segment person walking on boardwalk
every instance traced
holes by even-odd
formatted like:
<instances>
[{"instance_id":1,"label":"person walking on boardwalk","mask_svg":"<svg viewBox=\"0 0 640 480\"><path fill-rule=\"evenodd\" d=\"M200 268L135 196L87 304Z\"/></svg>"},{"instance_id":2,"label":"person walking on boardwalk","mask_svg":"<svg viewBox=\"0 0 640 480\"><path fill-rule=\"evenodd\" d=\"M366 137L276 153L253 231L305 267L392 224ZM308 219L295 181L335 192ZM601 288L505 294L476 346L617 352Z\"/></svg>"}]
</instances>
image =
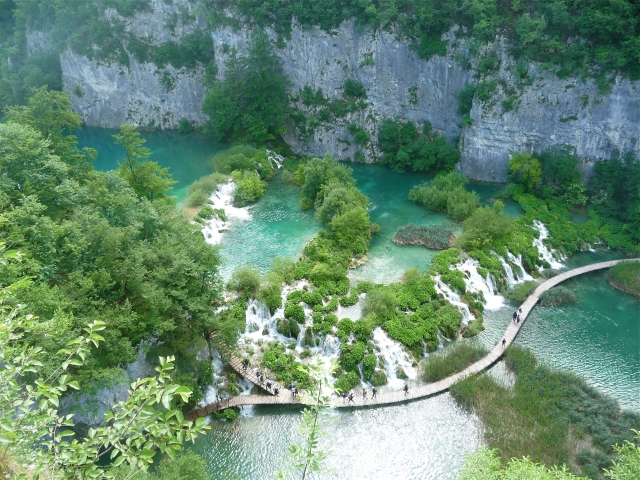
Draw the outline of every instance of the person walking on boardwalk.
<instances>
[{"instance_id":1,"label":"person walking on boardwalk","mask_svg":"<svg viewBox=\"0 0 640 480\"><path fill-rule=\"evenodd\" d=\"M363 388L362 394L363 396L363 400L366 400L367 398L367 392L366 388Z\"/></svg>"},{"instance_id":2,"label":"person walking on boardwalk","mask_svg":"<svg viewBox=\"0 0 640 480\"><path fill-rule=\"evenodd\" d=\"M342 395L343 399L343 403L344 402L347 400L348 394L346 391L345 392L344 391Z\"/></svg>"},{"instance_id":3,"label":"person walking on boardwalk","mask_svg":"<svg viewBox=\"0 0 640 480\"><path fill-rule=\"evenodd\" d=\"M506 339L503 338L502 341L502 347L505 348L506 343Z\"/></svg>"},{"instance_id":4,"label":"person walking on boardwalk","mask_svg":"<svg viewBox=\"0 0 640 480\"><path fill-rule=\"evenodd\" d=\"M405 396L408 395L408 391L409 389L408 384L405 383L404 387L403 388Z\"/></svg>"},{"instance_id":5,"label":"person walking on boardwalk","mask_svg":"<svg viewBox=\"0 0 640 480\"><path fill-rule=\"evenodd\" d=\"M218 408L222 407L222 398L218 395L216 395L216 400Z\"/></svg>"},{"instance_id":6,"label":"person walking on boardwalk","mask_svg":"<svg viewBox=\"0 0 640 480\"><path fill-rule=\"evenodd\" d=\"M266 386L266 388L270 390L272 387L272 383L271 381L267 381Z\"/></svg>"},{"instance_id":7,"label":"person walking on boardwalk","mask_svg":"<svg viewBox=\"0 0 640 480\"><path fill-rule=\"evenodd\" d=\"M279 390L276 386L274 389L274 394L277 398L279 395Z\"/></svg>"},{"instance_id":8,"label":"person walking on boardwalk","mask_svg":"<svg viewBox=\"0 0 640 480\"><path fill-rule=\"evenodd\" d=\"M515 322L517 318L518 312L516 311L515 310L512 316L512 321Z\"/></svg>"},{"instance_id":9,"label":"person walking on boardwalk","mask_svg":"<svg viewBox=\"0 0 640 480\"><path fill-rule=\"evenodd\" d=\"M377 396L377 388L374 386L372 389L372 398L376 398Z\"/></svg>"},{"instance_id":10,"label":"person walking on boardwalk","mask_svg":"<svg viewBox=\"0 0 640 480\"><path fill-rule=\"evenodd\" d=\"M352 403L351 402L355 403L353 398L353 394L351 391L348 396L348 403Z\"/></svg>"},{"instance_id":11,"label":"person walking on boardwalk","mask_svg":"<svg viewBox=\"0 0 640 480\"><path fill-rule=\"evenodd\" d=\"M249 364L249 360L245 358L242 363L243 367L243 370L247 370Z\"/></svg>"}]
</instances>

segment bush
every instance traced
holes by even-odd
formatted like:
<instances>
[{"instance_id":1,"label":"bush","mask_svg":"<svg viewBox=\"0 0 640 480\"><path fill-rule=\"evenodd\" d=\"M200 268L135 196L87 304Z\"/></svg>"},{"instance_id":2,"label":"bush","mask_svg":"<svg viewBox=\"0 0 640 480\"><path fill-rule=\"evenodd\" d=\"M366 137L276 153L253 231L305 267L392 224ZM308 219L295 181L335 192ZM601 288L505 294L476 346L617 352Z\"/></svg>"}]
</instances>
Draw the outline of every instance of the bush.
<instances>
[{"instance_id":1,"label":"bush","mask_svg":"<svg viewBox=\"0 0 640 480\"><path fill-rule=\"evenodd\" d=\"M236 183L237 187L233 194L234 200L234 204L239 207L242 207L254 202L263 195L266 188L266 183L260 180L259 175L254 171L243 170L239 171L235 170L232 174L233 181Z\"/></svg>"},{"instance_id":2,"label":"bush","mask_svg":"<svg viewBox=\"0 0 640 480\"><path fill-rule=\"evenodd\" d=\"M186 203L190 206L199 206L208 203L209 199L213 192L217 189L218 185L227 181L227 177L224 175L216 173L201 178L193 182L188 188L189 196Z\"/></svg>"},{"instance_id":3,"label":"bush","mask_svg":"<svg viewBox=\"0 0 640 480\"><path fill-rule=\"evenodd\" d=\"M301 305L292 304L291 302L287 302L285 308L284 314L286 319L292 319L301 324L305 322L305 315L303 306Z\"/></svg>"},{"instance_id":4,"label":"bush","mask_svg":"<svg viewBox=\"0 0 640 480\"><path fill-rule=\"evenodd\" d=\"M286 318L278 320L276 328L277 332L287 337L295 339L299 336L300 332L300 326L296 320Z\"/></svg>"},{"instance_id":5,"label":"bush","mask_svg":"<svg viewBox=\"0 0 640 480\"><path fill-rule=\"evenodd\" d=\"M448 227L430 226L409 224L398 229L392 240L395 243L401 245L423 245L432 249L445 249L452 246L454 234L452 229Z\"/></svg>"},{"instance_id":6,"label":"bush","mask_svg":"<svg viewBox=\"0 0 640 480\"><path fill-rule=\"evenodd\" d=\"M340 375L334 383L334 388L339 392L347 392L360 384L360 380L356 372L352 371L346 374Z\"/></svg>"},{"instance_id":7,"label":"bush","mask_svg":"<svg viewBox=\"0 0 640 480\"><path fill-rule=\"evenodd\" d=\"M636 296L640 296L640 263L636 262L629 262L627 263L620 263L610 268L607 273L607 279L612 286L622 291Z\"/></svg>"},{"instance_id":8,"label":"bush","mask_svg":"<svg viewBox=\"0 0 640 480\"><path fill-rule=\"evenodd\" d=\"M371 383L372 385L377 387L379 386L386 385L388 381L387 378L386 374L384 370L375 370L371 379Z\"/></svg>"},{"instance_id":9,"label":"bush","mask_svg":"<svg viewBox=\"0 0 640 480\"><path fill-rule=\"evenodd\" d=\"M208 205L205 205L199 210L198 215L201 218L206 220L210 219L214 217L216 213L212 207Z\"/></svg>"},{"instance_id":10,"label":"bush","mask_svg":"<svg viewBox=\"0 0 640 480\"><path fill-rule=\"evenodd\" d=\"M525 281L524 283L515 285L511 289L501 292L503 296L510 300L512 300L519 303L523 302L534 292L538 285L538 282L534 281Z\"/></svg>"},{"instance_id":11,"label":"bush","mask_svg":"<svg viewBox=\"0 0 640 480\"><path fill-rule=\"evenodd\" d=\"M364 356L363 363L363 367L362 371L364 379L370 379L372 376L377 365L378 360L376 354L368 354Z\"/></svg>"},{"instance_id":12,"label":"bush","mask_svg":"<svg viewBox=\"0 0 640 480\"><path fill-rule=\"evenodd\" d=\"M436 176L433 181L424 183L416 186L412 188L409 194L409 200L422 204L432 211L446 211L449 216L457 221L461 221L472 215L479 206L479 196L474 192L468 192L463 188L468 182L466 177L458 172L454 171L447 173L441 173Z\"/></svg>"},{"instance_id":13,"label":"bush","mask_svg":"<svg viewBox=\"0 0 640 480\"><path fill-rule=\"evenodd\" d=\"M294 278L295 262L291 259L277 256L272 263L270 270L278 275L282 278L284 282L288 284L292 282Z\"/></svg>"},{"instance_id":14,"label":"bush","mask_svg":"<svg viewBox=\"0 0 640 480\"><path fill-rule=\"evenodd\" d=\"M460 152L448 143L446 138L432 131L431 126L428 122L423 125L421 134L414 123L410 121L406 123L398 120L385 119L378 128L378 146L383 153L381 163L388 166L395 171L401 172L408 168L414 171L426 171L431 169L452 170L460 159Z\"/></svg>"},{"instance_id":15,"label":"bush","mask_svg":"<svg viewBox=\"0 0 640 480\"><path fill-rule=\"evenodd\" d=\"M358 365L362 360L366 349L364 344L360 342L350 344L342 343L340 347L339 365L347 372L358 372Z\"/></svg>"},{"instance_id":16,"label":"bush","mask_svg":"<svg viewBox=\"0 0 640 480\"><path fill-rule=\"evenodd\" d=\"M427 382L434 382L438 381L463 370L470 365L481 359L488 353L485 348L477 345L466 342L457 342L447 348L441 353L435 353L429 356L425 364L423 379Z\"/></svg>"},{"instance_id":17,"label":"bush","mask_svg":"<svg viewBox=\"0 0 640 480\"><path fill-rule=\"evenodd\" d=\"M262 277L259 298L266 303L272 315L282 304L282 287L283 279L276 273L271 271Z\"/></svg>"},{"instance_id":18,"label":"bush","mask_svg":"<svg viewBox=\"0 0 640 480\"><path fill-rule=\"evenodd\" d=\"M238 416L238 413L236 409L232 408L229 408L224 410L224 416L227 420L231 421L235 420Z\"/></svg>"},{"instance_id":19,"label":"bush","mask_svg":"<svg viewBox=\"0 0 640 480\"><path fill-rule=\"evenodd\" d=\"M241 265L236 267L227 285L227 289L243 294L241 295L249 297L256 295L260 288L260 273L255 267L248 265Z\"/></svg>"},{"instance_id":20,"label":"bush","mask_svg":"<svg viewBox=\"0 0 640 480\"><path fill-rule=\"evenodd\" d=\"M552 289L544 292L540 297L540 304L543 306L556 306L565 303L574 303L576 300L574 293L566 287L557 286Z\"/></svg>"},{"instance_id":21,"label":"bush","mask_svg":"<svg viewBox=\"0 0 640 480\"><path fill-rule=\"evenodd\" d=\"M343 88L345 95L356 98L366 99L367 97L366 91L364 87L361 83L356 80L351 79L347 78L343 84Z\"/></svg>"},{"instance_id":22,"label":"bush","mask_svg":"<svg viewBox=\"0 0 640 480\"><path fill-rule=\"evenodd\" d=\"M378 288L369 292L363 301L362 314L365 317L373 313L381 322L392 319L396 314L396 297L389 289L383 288Z\"/></svg>"},{"instance_id":23,"label":"bush","mask_svg":"<svg viewBox=\"0 0 640 480\"><path fill-rule=\"evenodd\" d=\"M514 230L514 226L513 221L502 212L502 203L497 201L493 208L487 207L480 208L475 211L473 215L466 220L463 225L463 233L456 241L456 245L468 251L476 249L494 249L505 244L504 239L512 234Z\"/></svg>"}]
</instances>

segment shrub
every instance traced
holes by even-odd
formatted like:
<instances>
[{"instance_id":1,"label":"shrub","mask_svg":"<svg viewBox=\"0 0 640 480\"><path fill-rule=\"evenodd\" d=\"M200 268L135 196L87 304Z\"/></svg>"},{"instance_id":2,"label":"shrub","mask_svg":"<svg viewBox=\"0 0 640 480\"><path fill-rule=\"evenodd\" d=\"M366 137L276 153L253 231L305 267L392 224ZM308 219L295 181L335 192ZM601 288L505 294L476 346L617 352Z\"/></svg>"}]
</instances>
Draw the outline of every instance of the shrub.
<instances>
[{"instance_id":1,"label":"shrub","mask_svg":"<svg viewBox=\"0 0 640 480\"><path fill-rule=\"evenodd\" d=\"M457 221L461 221L472 215L479 205L479 196L474 192L469 192L463 188L468 182L467 178L458 172L454 171L447 173L441 173L436 176L433 181L424 183L416 186L412 188L409 194L409 199L425 206L432 211L446 211L449 216Z\"/></svg>"},{"instance_id":2,"label":"shrub","mask_svg":"<svg viewBox=\"0 0 640 480\"><path fill-rule=\"evenodd\" d=\"M366 99L367 97L366 91L364 87L361 83L356 80L351 79L347 78L343 84L343 88L345 95L356 98Z\"/></svg>"},{"instance_id":3,"label":"shrub","mask_svg":"<svg viewBox=\"0 0 640 480\"><path fill-rule=\"evenodd\" d=\"M503 296L509 299L519 303L523 302L533 293L539 283L535 281L526 281L520 284L514 285L511 289L501 292Z\"/></svg>"},{"instance_id":4,"label":"shrub","mask_svg":"<svg viewBox=\"0 0 640 480\"><path fill-rule=\"evenodd\" d=\"M378 360L376 354L368 354L364 356L363 363L363 377L366 379L370 379L372 376L377 365Z\"/></svg>"},{"instance_id":5,"label":"shrub","mask_svg":"<svg viewBox=\"0 0 640 480\"><path fill-rule=\"evenodd\" d=\"M276 273L271 271L262 277L260 291L260 299L266 303L272 315L282 304L282 287L283 279Z\"/></svg>"},{"instance_id":6,"label":"shrub","mask_svg":"<svg viewBox=\"0 0 640 480\"><path fill-rule=\"evenodd\" d=\"M388 381L387 382L387 377L385 371L383 370L375 370L371 379L371 383L372 385L377 387L378 386L386 385Z\"/></svg>"},{"instance_id":7,"label":"shrub","mask_svg":"<svg viewBox=\"0 0 640 480\"><path fill-rule=\"evenodd\" d=\"M360 384L360 380L356 372L352 371L346 374L340 375L334 383L334 388L339 392L347 392L355 387Z\"/></svg>"},{"instance_id":8,"label":"shrub","mask_svg":"<svg viewBox=\"0 0 640 480\"><path fill-rule=\"evenodd\" d=\"M301 324L305 322L305 315L303 306L301 305L292 304L291 302L287 302L285 308L284 314L286 319L292 319Z\"/></svg>"},{"instance_id":9,"label":"shrub","mask_svg":"<svg viewBox=\"0 0 640 480\"><path fill-rule=\"evenodd\" d=\"M453 245L453 233L452 229L448 227L428 226L423 225L419 226L411 223L398 229L392 240L395 243L401 245L423 245L433 249L446 249Z\"/></svg>"},{"instance_id":10,"label":"shrub","mask_svg":"<svg viewBox=\"0 0 640 480\"><path fill-rule=\"evenodd\" d=\"M250 171L244 170L242 171L236 171L232 172L232 177L237 186L237 187L233 194L234 200L234 204L239 207L242 207L254 202L263 195L266 188L266 183L260 180L260 178L255 171Z\"/></svg>"},{"instance_id":11,"label":"shrub","mask_svg":"<svg viewBox=\"0 0 640 480\"><path fill-rule=\"evenodd\" d=\"M487 354L487 350L483 347L466 342L457 342L447 348L441 353L435 353L429 356L425 364L423 379L427 382L435 382L461 371L482 358Z\"/></svg>"},{"instance_id":12,"label":"shrub","mask_svg":"<svg viewBox=\"0 0 640 480\"><path fill-rule=\"evenodd\" d=\"M276 328L277 332L287 337L296 339L300 333L300 327L297 321L285 318L285 319L279 319Z\"/></svg>"},{"instance_id":13,"label":"shrub","mask_svg":"<svg viewBox=\"0 0 640 480\"><path fill-rule=\"evenodd\" d=\"M565 303L574 303L576 300L574 293L566 287L558 286L543 293L540 298L540 304L543 306L556 306Z\"/></svg>"},{"instance_id":14,"label":"shrub","mask_svg":"<svg viewBox=\"0 0 640 480\"><path fill-rule=\"evenodd\" d=\"M311 307L322 304L322 295L316 290L312 290L314 291L304 292L302 296L302 301Z\"/></svg>"},{"instance_id":15,"label":"shrub","mask_svg":"<svg viewBox=\"0 0 640 480\"><path fill-rule=\"evenodd\" d=\"M215 216L215 212L213 208L209 205L205 205L199 210L198 215L199 217L204 219L207 220L212 218Z\"/></svg>"},{"instance_id":16,"label":"shrub","mask_svg":"<svg viewBox=\"0 0 640 480\"><path fill-rule=\"evenodd\" d=\"M282 278L284 282L288 284L292 282L294 278L295 262L291 259L277 256L273 261L270 270L278 275Z\"/></svg>"},{"instance_id":17,"label":"shrub","mask_svg":"<svg viewBox=\"0 0 640 480\"><path fill-rule=\"evenodd\" d=\"M607 279L612 286L624 292L629 293L635 296L640 296L640 263L625 262L616 265L610 268L607 273Z\"/></svg>"},{"instance_id":18,"label":"shrub","mask_svg":"<svg viewBox=\"0 0 640 480\"><path fill-rule=\"evenodd\" d=\"M340 349L339 364L346 372L357 371L358 365L364 357L365 345L359 341L352 344L341 343Z\"/></svg>"},{"instance_id":19,"label":"shrub","mask_svg":"<svg viewBox=\"0 0 640 480\"><path fill-rule=\"evenodd\" d=\"M199 206L207 203L212 193L217 189L218 185L227 181L227 177L224 175L216 173L201 178L193 182L188 188L189 196L186 203L190 206Z\"/></svg>"},{"instance_id":20,"label":"shrub","mask_svg":"<svg viewBox=\"0 0 640 480\"><path fill-rule=\"evenodd\" d=\"M401 172L408 168L414 171L426 171L432 169L452 170L460 159L460 152L448 143L446 138L431 130L431 126L428 122L424 124L420 133L414 123L410 121L406 123L398 120L385 119L378 128L378 146L383 153L381 163L387 165L395 171Z\"/></svg>"},{"instance_id":21,"label":"shrub","mask_svg":"<svg viewBox=\"0 0 640 480\"><path fill-rule=\"evenodd\" d=\"M229 408L224 410L224 415L225 419L232 421L234 420L238 417L238 413L236 409L233 408Z\"/></svg>"},{"instance_id":22,"label":"shrub","mask_svg":"<svg viewBox=\"0 0 640 480\"><path fill-rule=\"evenodd\" d=\"M260 273L255 267L248 265L241 265L236 267L227 285L227 289L240 293L245 296L254 296L259 291L260 285Z\"/></svg>"},{"instance_id":23,"label":"shrub","mask_svg":"<svg viewBox=\"0 0 640 480\"><path fill-rule=\"evenodd\" d=\"M369 314L373 314L381 321L391 320L396 314L396 298L392 291L386 288L378 288L368 293L363 302L362 312L363 316L368 316Z\"/></svg>"},{"instance_id":24,"label":"shrub","mask_svg":"<svg viewBox=\"0 0 640 480\"><path fill-rule=\"evenodd\" d=\"M502 212L502 203L497 201L493 208L487 207L480 208L475 211L473 215L466 220L463 225L463 233L456 241L456 245L468 251L485 248L490 249L494 249L505 244L503 239L511 235L514 230L514 222Z\"/></svg>"}]
</instances>

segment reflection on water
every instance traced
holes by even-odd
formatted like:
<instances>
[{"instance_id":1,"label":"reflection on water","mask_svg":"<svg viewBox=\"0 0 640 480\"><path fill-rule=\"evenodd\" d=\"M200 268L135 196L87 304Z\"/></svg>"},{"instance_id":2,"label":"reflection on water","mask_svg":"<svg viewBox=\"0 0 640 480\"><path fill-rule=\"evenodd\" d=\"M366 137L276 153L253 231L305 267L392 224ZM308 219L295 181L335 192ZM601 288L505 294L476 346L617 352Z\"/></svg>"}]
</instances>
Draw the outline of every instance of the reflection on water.
<instances>
[{"instance_id":1,"label":"reflection on water","mask_svg":"<svg viewBox=\"0 0 640 480\"><path fill-rule=\"evenodd\" d=\"M442 479L453 478L463 462L465 453L474 451L482 442L481 424L475 416L462 411L447 393L436 397L396 406L359 410L336 410L331 414L334 421L324 423L328 434L321 440L321 448L332 451L327 464L334 473L310 478L335 479ZM282 460L286 458L286 450L291 441L301 441L295 425L299 420L299 411L288 409L267 407L255 410L252 416L244 416L235 422L212 422L212 429L206 436L199 438L193 448L205 458L210 478L222 478L231 473L241 479L258 480L273 478L273 473L283 466Z\"/></svg>"},{"instance_id":2,"label":"reflection on water","mask_svg":"<svg viewBox=\"0 0 640 480\"><path fill-rule=\"evenodd\" d=\"M175 131L158 131L156 132L142 132L141 137L147 141L144 146L150 149L152 153L150 160L156 161L160 166L169 168L169 172L178 183L174 187L171 193L178 197L178 201L182 201L186 198L188 184L212 172L207 166L207 161L216 153L229 146L215 142L205 135L193 133L189 134L181 134ZM104 171L116 169L125 156L123 146L115 145L112 135L119 132L117 130L92 127L86 127L77 132L79 147L90 147L96 149L99 155L94 164L96 169Z\"/></svg>"}]
</instances>

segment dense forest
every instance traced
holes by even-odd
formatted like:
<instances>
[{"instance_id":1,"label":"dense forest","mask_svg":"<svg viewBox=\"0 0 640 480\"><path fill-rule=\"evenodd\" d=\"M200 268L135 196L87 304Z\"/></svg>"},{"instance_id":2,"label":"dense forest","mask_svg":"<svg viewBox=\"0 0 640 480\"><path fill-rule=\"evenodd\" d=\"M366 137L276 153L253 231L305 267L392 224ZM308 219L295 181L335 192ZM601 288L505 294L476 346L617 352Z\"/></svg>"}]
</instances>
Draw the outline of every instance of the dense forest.
<instances>
[{"instance_id":1,"label":"dense forest","mask_svg":"<svg viewBox=\"0 0 640 480\"><path fill-rule=\"evenodd\" d=\"M501 63L492 46L502 42L515 61L515 79L528 83L526 62L534 61L560 78L593 79L601 94L609 92L616 77L640 80L640 5L630 0L343 0L300 1L200 0L180 2L163 27L175 40L160 42L138 37L126 25L130 19L153 8L150 0L0 0L0 375L0 468L20 474L20 463L30 462L55 478L125 478L156 463L145 479L206 478L204 461L192 453L178 454L183 444L208 430L204 423L184 420L215 380L211 352L231 350L284 384L294 384L321 397L323 385L340 395L365 385L387 385L384 360L373 336L377 328L398 345L429 383L464 369L487 352L465 344L448 350L449 356L430 355L451 339L473 337L483 330L484 297L468 288L468 274L455 267L469 259L497 293L516 302L526 298L549 269L536 244L541 237L538 221L549 231L543 245L567 256L597 244L631 257L640 253L640 163L632 152L594 161L592 175L585 177L574 146L510 152L506 188L485 205L459 169L460 138L448 138L425 121L381 117L369 131L352 119L367 110L368 92L356 78L341 80L335 97L309 85L294 93L275 49L289 41L293 24L331 32L350 19L359 31L381 29L395 34L424 59L446 54L452 43L462 42L469 56L455 58L473 71L473 80L455 95L461 128L473 124L470 114L474 98L489 99L497 83L480 81ZM542 365L529 350L511 346L504 355L516 386L509 394L487 376L474 376L456 385L451 394L459 405L483 419L488 446L467 459L459 478L574 478L566 468L592 478L633 479L640 473L637 418L578 378ZM122 152L117 170L99 171L92 164L99 152L79 146L75 134L84 124L63 89L60 55L67 48L98 62L130 68L131 59L154 64L167 91L175 87L167 69L199 70L206 90L202 110L209 120L200 125L183 118L180 133L206 135L231 146L208 160L213 173L192 183L185 204L177 205L170 171L157 164L138 127L122 124L112 139ZM357 148L352 160L365 162L365 150L377 151L376 162L392 171L429 173L429 180L412 187L407 198L426 210L447 216L444 226L406 224L396 232L393 242L439 248L426 269L409 268L397 283L354 282L348 271L364 263L380 226L372 221L372 202L357 186L352 169L331 155L295 155L284 140L287 133L310 140L321 123L342 121ZM217 187L234 181L233 204L240 209L261 199L276 174L286 188L297 189L300 209L311 211L321 227L294 259L277 257L266 272L242 264L223 282L219 249L206 243L201 229L211 220L227 221L225 211L211 206ZM102 389L129 383L125 367L142 358L154 364L156 375L130 384L129 398L114 406L101 424L81 431L60 409L60 402L74 390L92 396ZM303 412L301 428L308 444L290 447L291 471L305 470L326 457L317 447L321 416L331 403L325 398ZM259 349L235 343L247 326L247 305L260 301L271 315L281 310L273 333L289 341L264 342ZM218 76L210 32L222 26L253 27L244 52L228 48L224 76ZM330 335L337 339L336 361L322 377L309 360L311 350ZM622 292L639 295L638 268L622 264L608 273L609 282ZM505 274L515 258L532 280L511 288ZM590 440L592 449L575 460L567 445L575 432ZM559 289L541 301L554 306L571 300L571 291ZM507 411L522 434L510 437L497 421ZM360 304L362 318L338 318L338 310ZM235 374L228 374L225 397L241 390ZM514 219L505 213L505 201L515 202L523 214ZM229 409L213 418L234 421L239 410ZM587 218L580 224L571 220L576 211ZM505 113L513 108L513 98L502 102ZM466 324L459 306L473 316Z\"/></svg>"}]
</instances>

